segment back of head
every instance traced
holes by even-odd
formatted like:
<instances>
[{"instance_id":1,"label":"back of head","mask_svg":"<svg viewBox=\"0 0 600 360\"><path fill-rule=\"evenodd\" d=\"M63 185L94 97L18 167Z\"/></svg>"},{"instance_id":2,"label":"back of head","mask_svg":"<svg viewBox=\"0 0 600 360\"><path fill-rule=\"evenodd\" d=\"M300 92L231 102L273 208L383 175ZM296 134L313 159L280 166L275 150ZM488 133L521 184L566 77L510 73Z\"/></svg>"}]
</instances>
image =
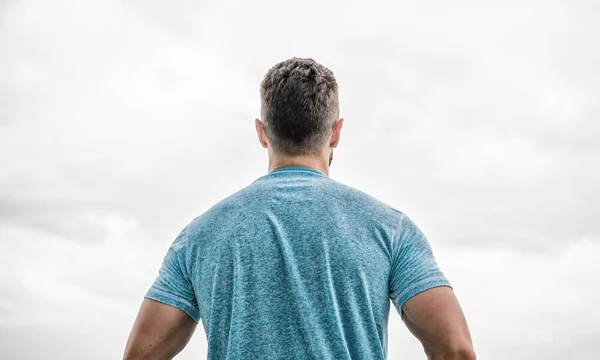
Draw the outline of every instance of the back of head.
<instances>
[{"instance_id":1,"label":"back of head","mask_svg":"<svg viewBox=\"0 0 600 360\"><path fill-rule=\"evenodd\" d=\"M332 71L310 58L294 58L276 64L267 73L261 83L261 116L264 124L265 132L274 150L283 155L293 156L316 155L321 151L331 132L331 126L339 117L338 87L337 82Z\"/></svg>"}]
</instances>

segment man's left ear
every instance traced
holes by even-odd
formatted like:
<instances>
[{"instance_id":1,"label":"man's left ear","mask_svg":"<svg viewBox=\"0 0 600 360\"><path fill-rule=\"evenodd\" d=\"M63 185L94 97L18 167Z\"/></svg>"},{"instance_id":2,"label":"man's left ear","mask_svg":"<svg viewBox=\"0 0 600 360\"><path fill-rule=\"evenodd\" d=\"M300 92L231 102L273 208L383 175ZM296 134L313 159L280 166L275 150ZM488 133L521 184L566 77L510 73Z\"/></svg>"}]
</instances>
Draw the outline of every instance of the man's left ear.
<instances>
[{"instance_id":1,"label":"man's left ear","mask_svg":"<svg viewBox=\"0 0 600 360\"><path fill-rule=\"evenodd\" d=\"M334 123L332 127L332 134L331 138L330 147L333 148L337 147L339 142L341 130L343 123L344 120L345 119L341 118L335 122Z\"/></svg>"}]
</instances>

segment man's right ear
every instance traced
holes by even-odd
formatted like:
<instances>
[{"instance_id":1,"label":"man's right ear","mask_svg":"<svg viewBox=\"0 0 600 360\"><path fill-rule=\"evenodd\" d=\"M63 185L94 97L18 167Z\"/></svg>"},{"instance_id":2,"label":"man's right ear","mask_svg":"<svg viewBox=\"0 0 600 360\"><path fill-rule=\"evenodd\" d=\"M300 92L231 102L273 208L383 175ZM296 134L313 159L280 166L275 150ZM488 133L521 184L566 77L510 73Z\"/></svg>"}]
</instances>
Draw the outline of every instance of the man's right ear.
<instances>
[{"instance_id":1,"label":"man's right ear","mask_svg":"<svg viewBox=\"0 0 600 360\"><path fill-rule=\"evenodd\" d=\"M263 148L267 148L268 146L267 139L262 121L257 118L255 120L255 126L260 144Z\"/></svg>"}]
</instances>

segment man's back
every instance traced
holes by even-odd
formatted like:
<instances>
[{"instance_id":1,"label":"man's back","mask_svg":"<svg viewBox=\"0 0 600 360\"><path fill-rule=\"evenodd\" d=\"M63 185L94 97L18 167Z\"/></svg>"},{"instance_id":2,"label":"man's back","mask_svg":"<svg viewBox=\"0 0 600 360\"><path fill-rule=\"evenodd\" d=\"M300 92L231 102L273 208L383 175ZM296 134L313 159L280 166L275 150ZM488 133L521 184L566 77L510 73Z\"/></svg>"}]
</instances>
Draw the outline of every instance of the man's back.
<instances>
[{"instance_id":1,"label":"man's back","mask_svg":"<svg viewBox=\"0 0 600 360\"><path fill-rule=\"evenodd\" d=\"M261 82L261 119L254 119L259 144L268 151L269 173L255 180L248 186L223 200L190 222L178 235L166 255L159 275L144 299L126 345L124 360L146 359L172 360L187 344L201 318L207 335L209 359L385 359L387 352L387 328L390 298L409 330L421 343L429 359L475 360L470 334L464 315L449 283L436 264L429 244L415 224L404 214L367 194L328 178L334 150L338 145L344 119L339 117L338 85L332 71L312 59L294 57L272 66Z\"/></svg>"},{"instance_id":2,"label":"man's back","mask_svg":"<svg viewBox=\"0 0 600 360\"><path fill-rule=\"evenodd\" d=\"M435 286L451 286L435 263L426 239L416 226L401 212L365 193L336 181L313 169L293 166L277 169L257 179L248 186L223 200L189 223L174 242L165 258L160 274L145 297L185 310L197 323L201 318L208 340L208 359L270 358L275 359L385 359L387 354L387 326L391 299L399 314L406 299Z\"/></svg>"}]
</instances>

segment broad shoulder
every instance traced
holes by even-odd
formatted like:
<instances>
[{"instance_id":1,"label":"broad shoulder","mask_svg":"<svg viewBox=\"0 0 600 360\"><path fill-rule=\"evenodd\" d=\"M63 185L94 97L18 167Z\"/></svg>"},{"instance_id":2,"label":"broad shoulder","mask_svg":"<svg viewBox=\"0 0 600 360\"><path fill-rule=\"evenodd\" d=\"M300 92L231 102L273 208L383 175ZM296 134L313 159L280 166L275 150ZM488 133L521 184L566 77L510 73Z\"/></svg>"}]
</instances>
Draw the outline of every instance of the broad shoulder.
<instances>
[{"instance_id":1,"label":"broad shoulder","mask_svg":"<svg viewBox=\"0 0 600 360\"><path fill-rule=\"evenodd\" d=\"M337 180L332 179L332 183L339 191L341 193L348 197L350 201L366 206L371 207L380 211L389 213L394 216L399 217L405 214L402 211L383 200L367 192Z\"/></svg>"},{"instance_id":2,"label":"broad shoulder","mask_svg":"<svg viewBox=\"0 0 600 360\"><path fill-rule=\"evenodd\" d=\"M385 222L397 223L404 214L401 210L378 198L364 191L340 181L329 177L323 177L315 180L315 185L321 189L323 195L333 207L335 202L338 208L344 209L348 212L359 212ZM264 202L263 200L271 195L270 183L266 182L254 182L238 190L216 203L201 214L193 219L188 226L198 229L221 223L225 220L234 222L238 220L243 221L248 212L257 211Z\"/></svg>"}]
</instances>

